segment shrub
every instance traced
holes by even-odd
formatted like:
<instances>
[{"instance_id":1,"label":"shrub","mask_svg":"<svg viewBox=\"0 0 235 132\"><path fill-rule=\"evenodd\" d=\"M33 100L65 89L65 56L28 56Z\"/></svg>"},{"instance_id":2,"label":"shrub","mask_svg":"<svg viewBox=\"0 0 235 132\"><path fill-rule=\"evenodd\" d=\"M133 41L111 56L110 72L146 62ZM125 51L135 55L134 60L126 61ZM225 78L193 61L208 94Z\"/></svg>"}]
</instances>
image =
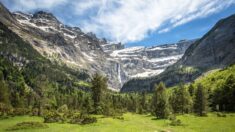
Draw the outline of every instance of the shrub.
<instances>
[{"instance_id":1,"label":"shrub","mask_svg":"<svg viewBox=\"0 0 235 132\"><path fill-rule=\"evenodd\" d=\"M90 116L83 118L83 120L81 122L82 125L87 124L89 124L97 122L97 119L94 117L88 117Z\"/></svg>"},{"instance_id":2,"label":"shrub","mask_svg":"<svg viewBox=\"0 0 235 132\"><path fill-rule=\"evenodd\" d=\"M170 122L171 121L169 125L174 126L181 126L182 124L181 120L177 119L175 115L170 115L169 118Z\"/></svg>"},{"instance_id":3,"label":"shrub","mask_svg":"<svg viewBox=\"0 0 235 132\"><path fill-rule=\"evenodd\" d=\"M48 128L48 126L47 125L40 122L21 122L23 123L18 123L15 125L7 129L8 131L12 131L26 129L30 129L35 128L33 129L38 128L36 129L43 128Z\"/></svg>"},{"instance_id":4,"label":"shrub","mask_svg":"<svg viewBox=\"0 0 235 132\"><path fill-rule=\"evenodd\" d=\"M57 109L58 112L63 113L67 113L68 111L68 106L66 104L61 106Z\"/></svg>"},{"instance_id":5,"label":"shrub","mask_svg":"<svg viewBox=\"0 0 235 132\"><path fill-rule=\"evenodd\" d=\"M44 117L44 123L50 123L61 122L65 122L66 119L61 115L59 113L55 112L48 112Z\"/></svg>"},{"instance_id":6,"label":"shrub","mask_svg":"<svg viewBox=\"0 0 235 132\"><path fill-rule=\"evenodd\" d=\"M0 117L3 116L5 116L11 114L13 110L12 109L11 107L3 103L0 103Z\"/></svg>"},{"instance_id":7,"label":"shrub","mask_svg":"<svg viewBox=\"0 0 235 132\"><path fill-rule=\"evenodd\" d=\"M175 115L171 115L167 118L169 118L169 120L174 121L172 120L176 120L176 116Z\"/></svg>"},{"instance_id":8,"label":"shrub","mask_svg":"<svg viewBox=\"0 0 235 132\"><path fill-rule=\"evenodd\" d=\"M30 114L28 113L30 112L29 109L23 108L15 108L13 111L13 115L18 116Z\"/></svg>"},{"instance_id":9,"label":"shrub","mask_svg":"<svg viewBox=\"0 0 235 132\"><path fill-rule=\"evenodd\" d=\"M173 126L181 126L182 124L181 120L177 119L173 119L175 120L171 120L170 125Z\"/></svg>"},{"instance_id":10,"label":"shrub","mask_svg":"<svg viewBox=\"0 0 235 132\"><path fill-rule=\"evenodd\" d=\"M38 108L33 108L31 112L31 115L34 116L38 116L39 112Z\"/></svg>"},{"instance_id":11,"label":"shrub","mask_svg":"<svg viewBox=\"0 0 235 132\"><path fill-rule=\"evenodd\" d=\"M81 124L82 125L89 124L97 122L97 119L95 117L91 117L87 115L78 115L76 116L75 116L71 119L69 123L74 124Z\"/></svg>"},{"instance_id":12,"label":"shrub","mask_svg":"<svg viewBox=\"0 0 235 132\"><path fill-rule=\"evenodd\" d=\"M226 117L226 114L218 112L217 115L217 117Z\"/></svg>"}]
</instances>

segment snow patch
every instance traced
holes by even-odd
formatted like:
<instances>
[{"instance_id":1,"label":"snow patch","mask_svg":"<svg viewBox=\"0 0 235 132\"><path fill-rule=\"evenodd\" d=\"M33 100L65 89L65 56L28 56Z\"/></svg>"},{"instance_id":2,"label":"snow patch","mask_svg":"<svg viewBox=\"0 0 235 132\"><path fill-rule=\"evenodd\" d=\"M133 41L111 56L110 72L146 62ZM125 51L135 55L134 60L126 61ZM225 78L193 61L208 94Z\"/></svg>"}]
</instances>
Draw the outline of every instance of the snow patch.
<instances>
[{"instance_id":1,"label":"snow patch","mask_svg":"<svg viewBox=\"0 0 235 132\"><path fill-rule=\"evenodd\" d=\"M132 75L131 78L142 78L154 76L159 74L163 72L165 70L163 69L154 70L146 69L145 72L139 73L135 75Z\"/></svg>"}]
</instances>

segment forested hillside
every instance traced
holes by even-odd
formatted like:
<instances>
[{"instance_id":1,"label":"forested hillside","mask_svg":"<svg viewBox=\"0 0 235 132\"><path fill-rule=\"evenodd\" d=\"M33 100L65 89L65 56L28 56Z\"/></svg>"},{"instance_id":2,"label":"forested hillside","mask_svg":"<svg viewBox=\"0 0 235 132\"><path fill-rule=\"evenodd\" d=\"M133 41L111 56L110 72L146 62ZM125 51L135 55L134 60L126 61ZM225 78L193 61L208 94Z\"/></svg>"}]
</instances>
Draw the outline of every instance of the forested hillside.
<instances>
[{"instance_id":1,"label":"forested hillside","mask_svg":"<svg viewBox=\"0 0 235 132\"><path fill-rule=\"evenodd\" d=\"M1 63L0 64L1 85L1 89L5 89L0 92L7 92L0 95L5 95L6 97L2 96L7 104L16 107L32 107L38 104L41 99L45 97L46 102L42 103L45 105L49 105L51 107L56 107L68 101L68 97L73 98L72 94L79 90L89 90L89 87L84 83L88 83L89 77L86 73L74 70L69 68L65 66L60 66L55 63L53 63L42 56L29 44L23 40L1 23L0 24L0 56Z\"/></svg>"}]
</instances>

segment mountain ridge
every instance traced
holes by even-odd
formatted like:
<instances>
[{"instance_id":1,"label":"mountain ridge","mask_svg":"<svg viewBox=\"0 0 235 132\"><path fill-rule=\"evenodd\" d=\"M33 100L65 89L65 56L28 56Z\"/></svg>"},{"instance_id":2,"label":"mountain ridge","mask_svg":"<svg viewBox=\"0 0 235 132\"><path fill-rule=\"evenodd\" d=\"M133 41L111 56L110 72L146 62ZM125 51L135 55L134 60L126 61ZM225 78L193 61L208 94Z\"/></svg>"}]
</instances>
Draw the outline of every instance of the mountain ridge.
<instances>
[{"instance_id":1,"label":"mountain ridge","mask_svg":"<svg viewBox=\"0 0 235 132\"><path fill-rule=\"evenodd\" d=\"M151 78L139 79L134 79L124 84L121 90L122 92L141 91L152 91L154 85L162 81L168 86L172 86L180 82L185 82L183 83L191 82L205 72L215 69L222 68L235 63L235 48L235 19L235 15L231 15L230 17L225 18L221 20L206 34L200 39L191 45L186 51L183 57L173 65L168 67L164 72L157 76Z\"/></svg>"}]
</instances>

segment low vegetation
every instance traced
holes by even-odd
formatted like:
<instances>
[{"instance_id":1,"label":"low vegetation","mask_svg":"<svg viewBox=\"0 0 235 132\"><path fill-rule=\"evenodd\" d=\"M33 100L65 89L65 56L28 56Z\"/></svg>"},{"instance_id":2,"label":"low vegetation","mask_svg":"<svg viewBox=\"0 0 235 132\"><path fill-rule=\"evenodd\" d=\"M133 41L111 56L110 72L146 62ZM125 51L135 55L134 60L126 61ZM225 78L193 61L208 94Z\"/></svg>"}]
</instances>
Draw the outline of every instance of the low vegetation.
<instances>
[{"instance_id":1,"label":"low vegetation","mask_svg":"<svg viewBox=\"0 0 235 132\"><path fill-rule=\"evenodd\" d=\"M17 123L17 124L5 130L12 131L18 130L33 129L38 129L47 128L49 127L45 124L40 122L20 122L22 123Z\"/></svg>"}]
</instances>

